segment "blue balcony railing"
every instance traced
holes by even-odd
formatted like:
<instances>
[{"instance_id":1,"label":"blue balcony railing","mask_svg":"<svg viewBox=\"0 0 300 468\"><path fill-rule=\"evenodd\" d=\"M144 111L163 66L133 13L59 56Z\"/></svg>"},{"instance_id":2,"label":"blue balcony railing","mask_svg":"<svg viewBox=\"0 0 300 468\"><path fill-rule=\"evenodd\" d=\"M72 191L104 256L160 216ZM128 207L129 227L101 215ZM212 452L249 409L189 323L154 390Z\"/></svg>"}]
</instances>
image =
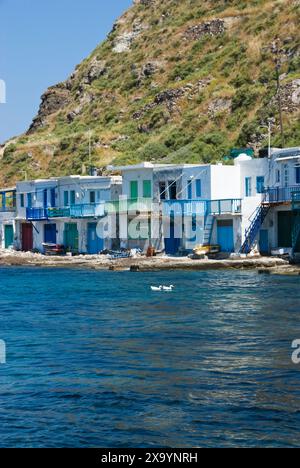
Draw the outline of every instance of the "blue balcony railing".
<instances>
[{"instance_id":1,"label":"blue balcony railing","mask_svg":"<svg viewBox=\"0 0 300 468\"><path fill-rule=\"evenodd\" d=\"M102 203L92 204L82 204L74 205L70 207L70 216L73 218L96 218L105 216L105 202L100 202Z\"/></svg>"},{"instance_id":2,"label":"blue balcony railing","mask_svg":"<svg viewBox=\"0 0 300 468\"><path fill-rule=\"evenodd\" d=\"M0 212L6 212L4 213L12 212L12 213L16 211L16 207L14 206L1 206L0 204Z\"/></svg>"},{"instance_id":3,"label":"blue balcony railing","mask_svg":"<svg viewBox=\"0 0 300 468\"><path fill-rule=\"evenodd\" d=\"M47 220L48 218L48 210L45 208L27 208L26 211L26 219L29 221L36 221Z\"/></svg>"},{"instance_id":4,"label":"blue balcony railing","mask_svg":"<svg viewBox=\"0 0 300 468\"><path fill-rule=\"evenodd\" d=\"M295 193L300 193L300 185L295 185L297 186L280 187L272 188L266 190L266 197L265 202L268 203L277 203L292 202L294 192Z\"/></svg>"},{"instance_id":5,"label":"blue balcony railing","mask_svg":"<svg viewBox=\"0 0 300 468\"><path fill-rule=\"evenodd\" d=\"M48 208L48 218L77 218L75 219L83 218L99 218L105 216L105 201L100 203L90 204L82 204L72 205L71 207L57 208Z\"/></svg>"},{"instance_id":6,"label":"blue balcony railing","mask_svg":"<svg viewBox=\"0 0 300 468\"><path fill-rule=\"evenodd\" d=\"M167 200L163 201L163 215L169 215L172 213L176 216L182 216L180 215L190 216L195 215L202 216L213 215L215 216L225 214L241 214L242 208L242 203L241 199L226 199L222 200Z\"/></svg>"},{"instance_id":7,"label":"blue balcony railing","mask_svg":"<svg viewBox=\"0 0 300 468\"><path fill-rule=\"evenodd\" d=\"M69 218L70 216L70 208L49 208L48 211L48 217L51 218Z\"/></svg>"},{"instance_id":8,"label":"blue balcony railing","mask_svg":"<svg viewBox=\"0 0 300 468\"><path fill-rule=\"evenodd\" d=\"M126 213L133 214L138 212L141 213L145 213L152 212L154 207L152 198L143 198L139 197L134 199L126 199L126 198L115 201L107 201L105 207L105 211L109 214L122 213Z\"/></svg>"}]
</instances>

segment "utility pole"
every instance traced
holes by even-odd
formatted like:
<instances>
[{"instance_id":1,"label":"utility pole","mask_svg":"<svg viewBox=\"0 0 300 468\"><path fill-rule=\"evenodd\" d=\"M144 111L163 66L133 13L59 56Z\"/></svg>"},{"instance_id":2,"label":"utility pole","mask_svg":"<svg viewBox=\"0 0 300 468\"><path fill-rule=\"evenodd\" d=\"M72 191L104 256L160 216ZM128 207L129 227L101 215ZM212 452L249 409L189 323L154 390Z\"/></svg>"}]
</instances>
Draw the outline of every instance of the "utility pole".
<instances>
[{"instance_id":1,"label":"utility pole","mask_svg":"<svg viewBox=\"0 0 300 468\"><path fill-rule=\"evenodd\" d=\"M91 175L92 169L92 163L91 159L92 155L92 144L91 140L92 136L92 132L90 128L88 131L89 141L89 175Z\"/></svg>"},{"instance_id":2,"label":"utility pole","mask_svg":"<svg viewBox=\"0 0 300 468\"><path fill-rule=\"evenodd\" d=\"M282 105L281 96L280 69L281 71L281 59L282 49L280 49L280 39L278 38L272 43L271 48L271 50L273 54L274 58L276 74L277 88L278 109L279 111L280 128L281 134L281 143L283 149L285 145L283 121Z\"/></svg>"},{"instance_id":3,"label":"utility pole","mask_svg":"<svg viewBox=\"0 0 300 468\"><path fill-rule=\"evenodd\" d=\"M268 127L268 157L270 161L271 158L271 136L272 126L271 121L269 118Z\"/></svg>"}]
</instances>

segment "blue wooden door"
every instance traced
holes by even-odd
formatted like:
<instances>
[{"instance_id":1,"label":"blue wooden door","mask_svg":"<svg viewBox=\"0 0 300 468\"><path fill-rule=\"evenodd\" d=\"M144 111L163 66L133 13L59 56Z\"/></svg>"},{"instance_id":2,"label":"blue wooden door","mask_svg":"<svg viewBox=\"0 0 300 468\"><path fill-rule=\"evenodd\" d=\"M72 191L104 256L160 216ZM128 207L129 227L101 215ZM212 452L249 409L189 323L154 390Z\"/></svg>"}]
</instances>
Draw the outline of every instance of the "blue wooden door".
<instances>
[{"instance_id":1,"label":"blue wooden door","mask_svg":"<svg viewBox=\"0 0 300 468\"><path fill-rule=\"evenodd\" d=\"M269 252L269 235L268 230L260 230L259 243L259 247L260 253L264 254L268 254Z\"/></svg>"},{"instance_id":2,"label":"blue wooden door","mask_svg":"<svg viewBox=\"0 0 300 468\"><path fill-rule=\"evenodd\" d=\"M97 254L98 254L102 251L104 247L104 243L103 239L100 238L97 233L97 223L89 223L88 226L88 253L92 255Z\"/></svg>"},{"instance_id":3,"label":"blue wooden door","mask_svg":"<svg viewBox=\"0 0 300 468\"><path fill-rule=\"evenodd\" d=\"M175 255L179 250L181 243L181 239L175 236L176 232L174 219L171 219L170 226L170 235L169 237L165 237L164 241L165 243L165 251L167 255Z\"/></svg>"},{"instance_id":4,"label":"blue wooden door","mask_svg":"<svg viewBox=\"0 0 300 468\"><path fill-rule=\"evenodd\" d=\"M44 241L45 243L49 243L56 244L57 233L56 228L56 224L46 224L44 227Z\"/></svg>"},{"instance_id":5,"label":"blue wooden door","mask_svg":"<svg viewBox=\"0 0 300 468\"><path fill-rule=\"evenodd\" d=\"M231 220L221 220L223 221L218 221L218 225L217 229L218 235L218 245L220 246L220 250L223 252L234 252L234 238L233 221Z\"/></svg>"}]
</instances>

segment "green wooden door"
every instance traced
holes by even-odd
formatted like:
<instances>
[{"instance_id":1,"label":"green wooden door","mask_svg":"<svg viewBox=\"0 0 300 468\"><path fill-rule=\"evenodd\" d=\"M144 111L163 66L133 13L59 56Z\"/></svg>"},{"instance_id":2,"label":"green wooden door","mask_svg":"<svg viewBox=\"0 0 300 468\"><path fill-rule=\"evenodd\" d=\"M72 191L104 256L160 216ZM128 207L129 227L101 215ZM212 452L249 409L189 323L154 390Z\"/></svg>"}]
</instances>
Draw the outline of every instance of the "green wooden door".
<instances>
[{"instance_id":1,"label":"green wooden door","mask_svg":"<svg viewBox=\"0 0 300 468\"><path fill-rule=\"evenodd\" d=\"M137 199L138 197L138 181L131 181L130 184L130 198L133 199Z\"/></svg>"},{"instance_id":2,"label":"green wooden door","mask_svg":"<svg viewBox=\"0 0 300 468\"><path fill-rule=\"evenodd\" d=\"M74 253L78 253L79 249L79 236L77 227L77 223L67 223L65 224L64 237L64 245L67 251L70 251Z\"/></svg>"},{"instance_id":3,"label":"green wooden door","mask_svg":"<svg viewBox=\"0 0 300 468\"><path fill-rule=\"evenodd\" d=\"M4 229L5 243L5 249L7 249L13 246L14 240L14 235L13 226L11 225L5 225Z\"/></svg>"},{"instance_id":4,"label":"green wooden door","mask_svg":"<svg viewBox=\"0 0 300 468\"><path fill-rule=\"evenodd\" d=\"M144 180L143 183L143 197L146 198L152 198L152 187L151 180Z\"/></svg>"},{"instance_id":5,"label":"green wooden door","mask_svg":"<svg viewBox=\"0 0 300 468\"><path fill-rule=\"evenodd\" d=\"M291 248L292 246L292 235L293 217L293 213L290 211L286 211L282 212L278 212L278 247L283 248Z\"/></svg>"}]
</instances>

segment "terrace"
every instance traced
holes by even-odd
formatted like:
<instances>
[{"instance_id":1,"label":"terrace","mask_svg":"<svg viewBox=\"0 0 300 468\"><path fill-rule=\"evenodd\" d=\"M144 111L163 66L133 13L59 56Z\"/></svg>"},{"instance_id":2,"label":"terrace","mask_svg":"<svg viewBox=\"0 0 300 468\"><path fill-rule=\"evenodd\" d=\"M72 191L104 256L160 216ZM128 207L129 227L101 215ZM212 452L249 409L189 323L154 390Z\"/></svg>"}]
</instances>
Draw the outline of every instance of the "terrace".
<instances>
[{"instance_id":1,"label":"terrace","mask_svg":"<svg viewBox=\"0 0 300 468\"><path fill-rule=\"evenodd\" d=\"M191 216L195 215L202 216L208 216L206 215L218 216L223 214L240 215L242 210L242 203L241 199L226 199L222 200L165 200L163 203L163 214L166 215L172 213L176 216L182 216L180 215Z\"/></svg>"},{"instance_id":2,"label":"terrace","mask_svg":"<svg viewBox=\"0 0 300 468\"><path fill-rule=\"evenodd\" d=\"M116 201L112 201L106 202L105 211L109 214L124 213L147 213L153 211L154 206L152 198L148 198L126 199L125 198Z\"/></svg>"},{"instance_id":3,"label":"terrace","mask_svg":"<svg viewBox=\"0 0 300 468\"><path fill-rule=\"evenodd\" d=\"M286 203L291 203L293 199L293 194L298 193L300 193L300 185L294 185L296 186L281 187L271 188L266 190L265 195L265 200L264 202L269 204Z\"/></svg>"}]
</instances>

